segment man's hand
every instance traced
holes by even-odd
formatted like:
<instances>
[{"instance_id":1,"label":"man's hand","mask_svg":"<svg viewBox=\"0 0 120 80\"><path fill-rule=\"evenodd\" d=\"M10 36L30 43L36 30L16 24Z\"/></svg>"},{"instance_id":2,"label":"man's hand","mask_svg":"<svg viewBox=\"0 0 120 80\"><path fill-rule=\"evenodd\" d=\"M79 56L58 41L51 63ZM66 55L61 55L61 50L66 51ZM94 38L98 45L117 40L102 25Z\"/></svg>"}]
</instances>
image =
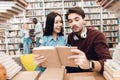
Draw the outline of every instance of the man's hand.
<instances>
[{"instance_id":1,"label":"man's hand","mask_svg":"<svg viewBox=\"0 0 120 80\"><path fill-rule=\"evenodd\" d=\"M89 69L90 68L90 64L88 63L90 63L88 59L86 57L85 53L82 51L78 49L72 49L71 52L76 54L68 57L70 59L74 59L75 64L80 65L78 66L82 69Z\"/></svg>"}]
</instances>

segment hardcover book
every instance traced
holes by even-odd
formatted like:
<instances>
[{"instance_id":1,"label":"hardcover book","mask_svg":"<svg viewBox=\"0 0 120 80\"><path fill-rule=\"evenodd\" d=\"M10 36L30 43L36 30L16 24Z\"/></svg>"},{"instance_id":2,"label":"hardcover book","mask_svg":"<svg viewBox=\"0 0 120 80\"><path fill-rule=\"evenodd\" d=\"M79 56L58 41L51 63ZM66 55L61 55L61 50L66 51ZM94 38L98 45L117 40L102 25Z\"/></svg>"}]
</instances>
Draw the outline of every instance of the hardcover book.
<instances>
[{"instance_id":1,"label":"hardcover book","mask_svg":"<svg viewBox=\"0 0 120 80\"><path fill-rule=\"evenodd\" d=\"M61 62L60 64L59 58L57 52L55 48L51 46L46 46L44 47L43 45L42 47L38 47L33 49L33 53L36 54L38 54L45 57L46 58L48 59L43 63L42 64L43 67L61 67Z\"/></svg>"},{"instance_id":2,"label":"hardcover book","mask_svg":"<svg viewBox=\"0 0 120 80\"><path fill-rule=\"evenodd\" d=\"M68 56L76 55L76 54L69 51L72 49L77 49L77 47L73 47L61 46L57 46L56 48L58 55L60 59L61 65L66 66L77 67L79 66L74 63L74 59L68 59Z\"/></svg>"},{"instance_id":3,"label":"hardcover book","mask_svg":"<svg viewBox=\"0 0 120 80\"><path fill-rule=\"evenodd\" d=\"M68 59L68 56L70 56L74 54L69 51L72 49L77 49L77 47L74 47L60 46L55 47L51 46L41 46L43 47L38 47L33 49L33 53L36 54L38 54L45 57L46 58L48 59L43 63L42 64L43 67L57 67L66 66L77 67L77 65L75 65L73 59Z\"/></svg>"}]
</instances>

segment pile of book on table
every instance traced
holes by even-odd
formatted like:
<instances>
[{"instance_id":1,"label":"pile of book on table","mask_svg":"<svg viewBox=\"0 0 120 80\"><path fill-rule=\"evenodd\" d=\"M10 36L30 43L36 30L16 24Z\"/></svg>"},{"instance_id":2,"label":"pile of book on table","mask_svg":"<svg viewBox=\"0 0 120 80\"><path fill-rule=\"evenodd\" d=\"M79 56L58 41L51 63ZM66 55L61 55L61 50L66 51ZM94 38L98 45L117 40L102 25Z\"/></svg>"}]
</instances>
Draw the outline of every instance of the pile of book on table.
<instances>
[{"instance_id":1,"label":"pile of book on table","mask_svg":"<svg viewBox=\"0 0 120 80\"><path fill-rule=\"evenodd\" d=\"M6 75L7 79L12 79L12 77L14 77L22 68L23 67L19 66L20 65L16 63L10 56L3 53L0 53L0 64L2 64L5 68L7 73L7 77Z\"/></svg>"},{"instance_id":2,"label":"pile of book on table","mask_svg":"<svg viewBox=\"0 0 120 80\"><path fill-rule=\"evenodd\" d=\"M119 43L115 50L113 54L113 58L109 60L106 61L104 65L104 70L103 74L106 79L107 80L120 80L120 45Z\"/></svg>"},{"instance_id":3,"label":"pile of book on table","mask_svg":"<svg viewBox=\"0 0 120 80\"><path fill-rule=\"evenodd\" d=\"M1 64L5 67L7 75L6 73L6 79L9 80L38 80L39 76L40 76L40 72L38 71L21 71L22 67L23 66L20 66L17 62L16 63L14 59L12 59L12 57L3 53L0 52L0 64ZM4 80L2 79L0 78L0 80Z\"/></svg>"}]
</instances>

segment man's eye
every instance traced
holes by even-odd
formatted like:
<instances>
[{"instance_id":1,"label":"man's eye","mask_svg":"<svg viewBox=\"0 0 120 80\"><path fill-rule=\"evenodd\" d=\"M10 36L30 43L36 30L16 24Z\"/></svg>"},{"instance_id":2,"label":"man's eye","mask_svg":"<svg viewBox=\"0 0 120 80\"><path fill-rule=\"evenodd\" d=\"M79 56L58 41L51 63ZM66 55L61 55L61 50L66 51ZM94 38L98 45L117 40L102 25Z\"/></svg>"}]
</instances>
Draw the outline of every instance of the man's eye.
<instances>
[{"instance_id":1,"label":"man's eye","mask_svg":"<svg viewBox=\"0 0 120 80\"><path fill-rule=\"evenodd\" d=\"M69 23L72 23L72 20L68 20Z\"/></svg>"},{"instance_id":2,"label":"man's eye","mask_svg":"<svg viewBox=\"0 0 120 80\"><path fill-rule=\"evenodd\" d=\"M79 18L75 18L76 21L79 21Z\"/></svg>"}]
</instances>

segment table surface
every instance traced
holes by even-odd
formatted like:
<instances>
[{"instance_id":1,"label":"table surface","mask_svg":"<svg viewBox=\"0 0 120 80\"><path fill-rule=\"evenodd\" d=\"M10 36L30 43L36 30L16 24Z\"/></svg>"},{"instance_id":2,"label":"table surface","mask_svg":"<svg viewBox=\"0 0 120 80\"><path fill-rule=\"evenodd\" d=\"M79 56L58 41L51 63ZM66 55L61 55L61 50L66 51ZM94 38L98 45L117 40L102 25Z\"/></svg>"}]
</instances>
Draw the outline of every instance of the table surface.
<instances>
[{"instance_id":1,"label":"table surface","mask_svg":"<svg viewBox=\"0 0 120 80\"><path fill-rule=\"evenodd\" d=\"M107 80L103 77L104 76L100 74L95 72L83 72L81 73L67 73L65 76L64 80ZM12 80L31 80L29 79L34 80L38 80L39 76L38 78L38 74L40 77L40 75L39 71L23 71L18 74L20 75L16 75ZM60 79L55 79L58 80ZM28 76L29 74L29 78ZM26 76L27 76L27 77L26 78Z\"/></svg>"},{"instance_id":2,"label":"table surface","mask_svg":"<svg viewBox=\"0 0 120 80\"><path fill-rule=\"evenodd\" d=\"M91 80L90 78L92 78L92 80L106 80L103 76L102 74L96 72L70 73L67 74L67 78L71 77L71 76L78 76L79 78L81 77L82 79L81 80L83 80L83 78L85 78L84 80ZM73 80L73 79L68 79L68 80ZM77 77L76 80L77 80ZM86 78L87 77L87 78ZM75 79L75 78L74 78ZM93 78L94 78L94 79ZM79 79L78 80L79 80Z\"/></svg>"}]
</instances>

